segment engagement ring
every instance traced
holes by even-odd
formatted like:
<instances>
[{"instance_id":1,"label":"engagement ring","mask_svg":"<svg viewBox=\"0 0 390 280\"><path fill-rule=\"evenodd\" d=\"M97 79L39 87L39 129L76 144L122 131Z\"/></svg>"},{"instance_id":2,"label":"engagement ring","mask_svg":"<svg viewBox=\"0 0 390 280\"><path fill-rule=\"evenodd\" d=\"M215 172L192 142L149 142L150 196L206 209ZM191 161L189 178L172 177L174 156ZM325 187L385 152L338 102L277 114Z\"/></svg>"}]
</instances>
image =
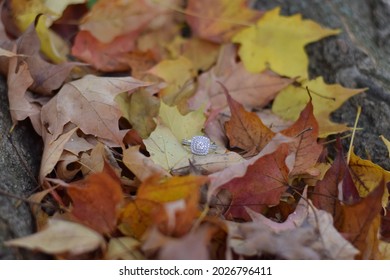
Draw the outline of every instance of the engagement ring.
<instances>
[{"instance_id":1,"label":"engagement ring","mask_svg":"<svg viewBox=\"0 0 390 280\"><path fill-rule=\"evenodd\" d=\"M183 139L181 144L185 145L190 146L191 152L196 155L206 155L208 154L210 150L216 150L217 148L216 144L211 142L209 138L204 136L193 136L191 140Z\"/></svg>"}]
</instances>

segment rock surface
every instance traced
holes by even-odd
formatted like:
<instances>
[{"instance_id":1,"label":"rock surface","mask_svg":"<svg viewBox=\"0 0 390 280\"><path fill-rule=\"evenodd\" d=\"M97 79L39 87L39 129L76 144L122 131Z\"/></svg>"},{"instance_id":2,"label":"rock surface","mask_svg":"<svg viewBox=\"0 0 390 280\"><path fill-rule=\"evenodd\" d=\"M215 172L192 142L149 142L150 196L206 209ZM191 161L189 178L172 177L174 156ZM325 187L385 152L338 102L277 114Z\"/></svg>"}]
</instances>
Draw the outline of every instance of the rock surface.
<instances>
[{"instance_id":1,"label":"rock surface","mask_svg":"<svg viewBox=\"0 0 390 280\"><path fill-rule=\"evenodd\" d=\"M356 116L358 106L362 106L362 113L357 127L364 128L356 133L354 144L356 153L363 158L369 159L390 171L390 159L386 147L378 136L383 135L390 140L390 2L386 0L299 0L256 0L253 5L260 10L268 10L278 6L282 6L282 14L289 15L300 13L304 18L311 19L326 27L342 29L343 31L340 35L327 38L307 46L306 49L310 59L309 69L310 77L323 76L326 83L338 83L346 87L359 88L369 88L367 91L352 98L332 115L334 121L347 124L353 126ZM350 137L343 141L346 150L349 145Z\"/></svg>"},{"instance_id":2,"label":"rock surface","mask_svg":"<svg viewBox=\"0 0 390 280\"><path fill-rule=\"evenodd\" d=\"M28 204L5 194L9 194L16 197L25 198L37 190L38 185L35 179L38 173L42 149L41 139L37 136L28 122L23 122L17 125L11 134L8 133L12 127L12 121L9 113L6 80L0 76L0 179L0 259L32 259L41 258L41 256L36 254L15 248L8 248L3 245L3 241L27 235L32 233L34 229L34 223Z\"/></svg>"}]
</instances>

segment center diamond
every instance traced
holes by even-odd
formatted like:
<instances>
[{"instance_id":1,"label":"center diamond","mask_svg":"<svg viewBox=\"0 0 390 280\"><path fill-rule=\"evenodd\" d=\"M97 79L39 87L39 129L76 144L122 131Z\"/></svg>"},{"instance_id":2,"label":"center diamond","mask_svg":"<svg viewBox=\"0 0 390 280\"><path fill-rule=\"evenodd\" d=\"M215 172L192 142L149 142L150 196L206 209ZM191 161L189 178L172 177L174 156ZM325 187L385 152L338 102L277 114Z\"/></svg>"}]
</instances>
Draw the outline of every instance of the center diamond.
<instances>
[{"instance_id":1,"label":"center diamond","mask_svg":"<svg viewBox=\"0 0 390 280\"><path fill-rule=\"evenodd\" d=\"M191 151L193 154L200 155L207 155L209 151L210 145L211 144L209 138L202 136L194 136L191 140Z\"/></svg>"}]
</instances>

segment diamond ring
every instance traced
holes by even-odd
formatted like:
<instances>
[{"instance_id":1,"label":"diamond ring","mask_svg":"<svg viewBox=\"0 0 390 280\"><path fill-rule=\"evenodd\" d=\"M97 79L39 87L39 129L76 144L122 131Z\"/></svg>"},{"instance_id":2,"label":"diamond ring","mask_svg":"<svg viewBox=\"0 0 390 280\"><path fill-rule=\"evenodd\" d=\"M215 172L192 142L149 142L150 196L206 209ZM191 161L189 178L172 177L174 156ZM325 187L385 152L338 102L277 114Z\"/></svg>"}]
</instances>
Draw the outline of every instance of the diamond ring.
<instances>
[{"instance_id":1,"label":"diamond ring","mask_svg":"<svg viewBox=\"0 0 390 280\"><path fill-rule=\"evenodd\" d=\"M206 155L208 154L210 150L216 150L217 148L216 144L211 142L209 138L204 136L193 136L191 140L183 139L181 144L185 145L190 146L191 152L196 155Z\"/></svg>"}]
</instances>

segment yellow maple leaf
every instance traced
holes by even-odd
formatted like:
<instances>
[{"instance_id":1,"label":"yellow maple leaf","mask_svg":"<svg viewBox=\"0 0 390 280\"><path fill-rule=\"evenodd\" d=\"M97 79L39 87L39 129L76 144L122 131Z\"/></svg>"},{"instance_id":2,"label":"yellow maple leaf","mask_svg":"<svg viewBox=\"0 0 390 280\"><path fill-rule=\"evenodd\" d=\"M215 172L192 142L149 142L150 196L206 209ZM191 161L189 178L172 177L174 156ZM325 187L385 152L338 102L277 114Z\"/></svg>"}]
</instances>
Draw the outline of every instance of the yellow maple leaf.
<instances>
[{"instance_id":1,"label":"yellow maple leaf","mask_svg":"<svg viewBox=\"0 0 390 280\"><path fill-rule=\"evenodd\" d=\"M149 138L145 139L144 143L148 151L153 162L159 165L163 168L169 172L176 164L184 158L189 157L190 153L185 149L169 128L162 124L158 124L155 130L150 134Z\"/></svg>"},{"instance_id":2,"label":"yellow maple leaf","mask_svg":"<svg viewBox=\"0 0 390 280\"><path fill-rule=\"evenodd\" d=\"M329 118L330 113L340 107L346 100L355 95L362 92L367 89L353 89L345 88L337 84L326 85L321 76L317 78L309 81L307 81L300 86L291 85L281 91L275 99L273 103L272 110L274 113L286 119L295 121L298 117L300 113L306 105L310 98L305 87L308 87L311 93L312 100L314 111L314 115L319 125L319 137L325 137L331 134L339 133L348 130L348 127L344 124L333 123Z\"/></svg>"},{"instance_id":3,"label":"yellow maple leaf","mask_svg":"<svg viewBox=\"0 0 390 280\"><path fill-rule=\"evenodd\" d=\"M11 5L14 17L15 23L21 31L25 31L31 23L33 23L38 14L43 14L40 19L36 27L37 34L40 40L42 52L55 63L66 61L66 55L70 52L67 43L59 36L54 32L49 29L51 25L55 20L59 19L68 5L75 4L84 3L86 0L70 0L62 1L50 0L46 1L36 0L11 0Z\"/></svg>"},{"instance_id":4,"label":"yellow maple leaf","mask_svg":"<svg viewBox=\"0 0 390 280\"><path fill-rule=\"evenodd\" d=\"M170 129L178 141L185 139L191 139L193 136L202 134L201 130L202 130L205 120L206 119L203 112L203 107L197 110L189 113L183 116L176 107L172 107L167 105L163 102L161 102L159 116L164 124Z\"/></svg>"},{"instance_id":5,"label":"yellow maple leaf","mask_svg":"<svg viewBox=\"0 0 390 280\"><path fill-rule=\"evenodd\" d=\"M214 64L217 59L220 46L214 43L194 37L187 39L180 36L176 36L175 39L166 47L169 51L172 58L177 58L183 56L189 59L192 62L194 70L195 69L204 71L208 69Z\"/></svg>"},{"instance_id":6,"label":"yellow maple leaf","mask_svg":"<svg viewBox=\"0 0 390 280\"><path fill-rule=\"evenodd\" d=\"M363 159L356 155L352 149L351 158L350 156L349 166L352 171L352 177L360 196L365 197L373 190L377 187L378 183L383 180L385 183L390 182L390 172L385 170L378 165L374 164L372 161ZM384 193L382 200L382 206L386 209L389 194L387 188L385 188Z\"/></svg>"},{"instance_id":7,"label":"yellow maple leaf","mask_svg":"<svg viewBox=\"0 0 390 280\"><path fill-rule=\"evenodd\" d=\"M271 69L279 74L294 77L298 76L307 77L308 59L304 49L305 45L331 35L337 34L341 31L324 28L310 20L303 20L300 14L287 17L279 15L280 6L263 15L254 26L249 27L236 34L232 39L233 42L241 44L239 55L245 66L249 72L260 72L266 69L268 64Z\"/></svg>"},{"instance_id":8,"label":"yellow maple leaf","mask_svg":"<svg viewBox=\"0 0 390 280\"><path fill-rule=\"evenodd\" d=\"M196 75L194 70L192 62L188 59L182 56L181 56L176 59L170 60L164 60L162 61L151 69L148 72L163 79L167 84L165 88L160 91L160 95L163 101L170 106L177 105L192 94L193 86L192 78Z\"/></svg>"}]
</instances>

